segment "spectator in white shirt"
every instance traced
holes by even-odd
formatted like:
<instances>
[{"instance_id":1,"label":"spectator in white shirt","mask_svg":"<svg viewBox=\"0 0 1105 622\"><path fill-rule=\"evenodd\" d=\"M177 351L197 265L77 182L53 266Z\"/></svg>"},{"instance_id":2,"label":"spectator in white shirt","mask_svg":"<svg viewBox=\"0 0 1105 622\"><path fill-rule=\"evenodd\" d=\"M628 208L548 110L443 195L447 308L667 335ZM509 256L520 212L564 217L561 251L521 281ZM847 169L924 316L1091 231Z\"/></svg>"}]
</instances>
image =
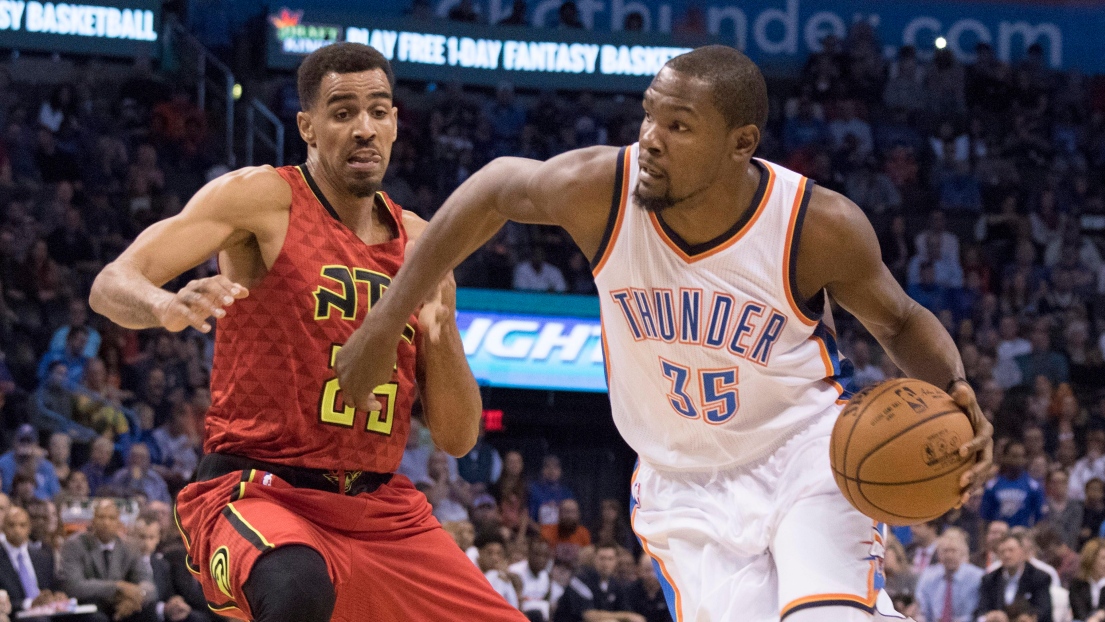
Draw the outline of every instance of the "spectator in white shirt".
<instances>
[{"instance_id":1,"label":"spectator in white shirt","mask_svg":"<svg viewBox=\"0 0 1105 622\"><path fill-rule=\"evenodd\" d=\"M514 269L513 284L514 289L521 290L551 292L563 292L567 291L567 285L562 273L558 268L546 262L544 249L540 246L535 246L531 249L529 260L518 264Z\"/></svg>"},{"instance_id":2,"label":"spectator in white shirt","mask_svg":"<svg viewBox=\"0 0 1105 622\"><path fill-rule=\"evenodd\" d=\"M521 581L509 572L505 552L505 544L501 535L496 532L488 531L477 536L476 543L479 554L477 562L479 567L493 588L497 592L514 608L518 608L519 604L518 591L519 585L514 584Z\"/></svg>"},{"instance_id":3,"label":"spectator in white shirt","mask_svg":"<svg viewBox=\"0 0 1105 622\"><path fill-rule=\"evenodd\" d=\"M929 234L923 239L924 245L919 247L917 254L911 259L907 269L909 284L919 283L921 279L921 270L924 265L931 263L935 271L935 283L948 288L958 288L963 286L964 280L963 270L958 255L953 257L948 255L944 248L945 239L939 234Z\"/></svg>"},{"instance_id":4,"label":"spectator in white shirt","mask_svg":"<svg viewBox=\"0 0 1105 622\"><path fill-rule=\"evenodd\" d=\"M1031 342L1019 335L1019 327L1017 319L1012 316L1006 316L1001 319L999 330L1000 341L996 350L998 361L1007 360L1013 361L1017 356L1031 353Z\"/></svg>"},{"instance_id":5,"label":"spectator in white shirt","mask_svg":"<svg viewBox=\"0 0 1105 622\"><path fill-rule=\"evenodd\" d=\"M1100 479L1105 480L1105 430L1095 429L1090 431L1087 435L1085 456L1078 460L1071 469L1069 488L1069 498L1081 501L1085 501L1085 484L1092 479Z\"/></svg>"},{"instance_id":6,"label":"spectator in white shirt","mask_svg":"<svg viewBox=\"0 0 1105 622\"><path fill-rule=\"evenodd\" d=\"M546 541L540 538L532 538L529 543L527 558L509 566L509 571L521 580L521 590L519 594L521 610L529 615L531 619L536 618L546 622L551 618L550 601L550 595L552 584L550 575L551 565L551 557L549 545Z\"/></svg>"}]
</instances>

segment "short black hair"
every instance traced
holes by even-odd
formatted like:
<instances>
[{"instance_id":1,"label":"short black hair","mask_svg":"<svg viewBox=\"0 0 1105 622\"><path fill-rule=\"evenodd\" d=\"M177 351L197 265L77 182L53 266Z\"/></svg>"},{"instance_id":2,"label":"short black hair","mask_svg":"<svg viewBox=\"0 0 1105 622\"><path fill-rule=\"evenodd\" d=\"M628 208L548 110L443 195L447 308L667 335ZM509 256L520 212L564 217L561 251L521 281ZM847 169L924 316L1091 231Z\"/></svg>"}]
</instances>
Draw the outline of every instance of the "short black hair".
<instances>
[{"instance_id":1,"label":"short black hair","mask_svg":"<svg viewBox=\"0 0 1105 622\"><path fill-rule=\"evenodd\" d=\"M323 77L329 73L355 73L377 69L383 70L387 77L390 86L394 87L395 77L389 62L379 51L370 46L358 43L342 42L322 47L308 55L300 65L297 71L297 87L301 108L305 111L312 108L317 98Z\"/></svg>"},{"instance_id":2,"label":"short black hair","mask_svg":"<svg viewBox=\"0 0 1105 622\"><path fill-rule=\"evenodd\" d=\"M757 65L743 53L731 47L722 45L707 45L669 60L665 66L682 74L705 81L710 85L715 105L725 118L729 128L752 124L762 131L768 119L768 98L765 80Z\"/></svg>"},{"instance_id":3,"label":"short black hair","mask_svg":"<svg viewBox=\"0 0 1105 622\"><path fill-rule=\"evenodd\" d=\"M502 535L497 530L489 529L484 529L475 538L473 544L478 550L482 550L486 546L493 544L499 544L505 548L506 543Z\"/></svg>"}]
</instances>

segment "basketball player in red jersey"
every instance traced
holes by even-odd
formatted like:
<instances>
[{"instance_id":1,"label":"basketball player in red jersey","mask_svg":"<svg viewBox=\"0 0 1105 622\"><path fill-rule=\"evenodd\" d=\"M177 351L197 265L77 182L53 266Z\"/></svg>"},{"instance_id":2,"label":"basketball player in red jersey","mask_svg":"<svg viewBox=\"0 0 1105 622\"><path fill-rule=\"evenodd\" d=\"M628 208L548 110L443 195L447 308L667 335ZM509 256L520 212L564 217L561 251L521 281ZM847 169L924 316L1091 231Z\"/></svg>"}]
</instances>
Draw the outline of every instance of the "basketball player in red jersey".
<instances>
[{"instance_id":1,"label":"basketball player in red jersey","mask_svg":"<svg viewBox=\"0 0 1105 622\"><path fill-rule=\"evenodd\" d=\"M398 271L409 243L416 239L426 224L379 192L396 134L397 111L392 102L392 71L386 58L368 46L345 43L319 49L304 60L298 72L300 134L309 147L305 166L247 168L224 176L202 188L180 214L150 227L96 279L90 300L94 309L125 327L211 330L210 317L218 320L210 409L205 424L204 454L195 481L178 494L175 519L188 549L189 569L199 576L211 608L222 615L261 622L390 621L524 621L524 616L504 601L434 519L426 499L397 470L410 428L410 408L418 390L435 443L453 455L464 455L475 443L482 404L454 322L455 287L447 278L417 314L408 316L390 377L376 389L376 410L356 410L345 402L333 369L335 356ZM194 281L175 294L159 287L214 254L218 253L221 275Z\"/></svg>"}]
</instances>

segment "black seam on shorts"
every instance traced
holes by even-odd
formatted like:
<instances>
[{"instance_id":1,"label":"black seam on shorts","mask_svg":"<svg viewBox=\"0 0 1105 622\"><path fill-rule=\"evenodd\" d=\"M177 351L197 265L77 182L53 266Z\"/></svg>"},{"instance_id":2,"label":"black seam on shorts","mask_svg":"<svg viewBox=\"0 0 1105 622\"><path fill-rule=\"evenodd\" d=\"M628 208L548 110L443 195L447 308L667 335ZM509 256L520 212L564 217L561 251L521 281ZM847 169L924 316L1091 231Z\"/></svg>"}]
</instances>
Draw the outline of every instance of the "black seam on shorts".
<instances>
[{"instance_id":1,"label":"black seam on shorts","mask_svg":"<svg viewBox=\"0 0 1105 622\"><path fill-rule=\"evenodd\" d=\"M245 539L259 551L267 551L273 548L263 542L260 535L243 522L228 505L222 512L223 517L226 518L233 528Z\"/></svg>"}]
</instances>

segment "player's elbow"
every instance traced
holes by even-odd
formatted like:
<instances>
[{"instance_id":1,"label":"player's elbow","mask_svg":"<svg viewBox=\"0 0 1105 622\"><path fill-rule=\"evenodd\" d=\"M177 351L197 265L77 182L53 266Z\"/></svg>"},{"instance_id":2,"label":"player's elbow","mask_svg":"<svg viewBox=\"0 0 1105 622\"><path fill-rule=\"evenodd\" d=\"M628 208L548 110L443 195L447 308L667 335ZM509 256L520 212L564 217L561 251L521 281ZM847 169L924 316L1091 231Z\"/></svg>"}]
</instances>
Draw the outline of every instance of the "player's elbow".
<instances>
[{"instance_id":1,"label":"player's elbow","mask_svg":"<svg viewBox=\"0 0 1105 622\"><path fill-rule=\"evenodd\" d=\"M473 417L470 413L447 413L459 424L450 426L446 429L440 426L429 425L432 440L437 447L454 457L459 458L469 453L478 441L479 429L479 414Z\"/></svg>"},{"instance_id":2,"label":"player's elbow","mask_svg":"<svg viewBox=\"0 0 1105 622\"><path fill-rule=\"evenodd\" d=\"M98 314L107 316L107 296L106 291L108 288L107 282L110 277L109 272L114 264L108 264L96 277L91 287L88 303L92 311Z\"/></svg>"}]
</instances>

